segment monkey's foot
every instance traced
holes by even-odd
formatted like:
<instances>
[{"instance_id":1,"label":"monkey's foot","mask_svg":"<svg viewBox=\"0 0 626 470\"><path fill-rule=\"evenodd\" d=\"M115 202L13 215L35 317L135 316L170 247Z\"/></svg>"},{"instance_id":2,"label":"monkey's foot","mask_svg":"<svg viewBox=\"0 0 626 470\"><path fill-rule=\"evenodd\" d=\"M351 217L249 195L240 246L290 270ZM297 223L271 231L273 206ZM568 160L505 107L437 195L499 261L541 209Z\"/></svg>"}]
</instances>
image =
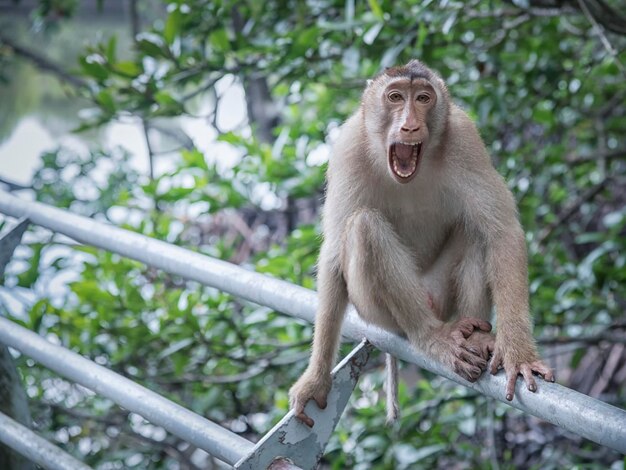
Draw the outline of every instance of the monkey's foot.
<instances>
[{"instance_id":1,"label":"monkey's foot","mask_svg":"<svg viewBox=\"0 0 626 470\"><path fill-rule=\"evenodd\" d=\"M313 428L314 420L305 413L304 409L309 400L313 399L320 409L325 409L327 405L327 397L331 387L331 382L332 378L330 374L324 374L312 372L308 368L304 373L292 387L289 392L290 403L290 407L295 410L295 416L308 426Z\"/></svg>"},{"instance_id":2,"label":"monkey's foot","mask_svg":"<svg viewBox=\"0 0 626 470\"><path fill-rule=\"evenodd\" d=\"M551 368L545 365L542 361L538 359L530 361L511 361L504 358L497 348L490 366L491 375L495 375L500 368L504 368L506 376L506 399L512 402L515 392L515 386L518 375L522 375L527 387L529 391L536 392L537 386L533 373L540 375L545 381L554 382L555 380L553 372Z\"/></svg>"},{"instance_id":3,"label":"monkey's foot","mask_svg":"<svg viewBox=\"0 0 626 470\"><path fill-rule=\"evenodd\" d=\"M485 320L469 317L459 319L454 323L444 325L439 340L449 347L444 360L451 365L452 369L463 378L474 383L487 368L487 362L494 346L493 335L487 334L491 329L491 324Z\"/></svg>"}]
</instances>

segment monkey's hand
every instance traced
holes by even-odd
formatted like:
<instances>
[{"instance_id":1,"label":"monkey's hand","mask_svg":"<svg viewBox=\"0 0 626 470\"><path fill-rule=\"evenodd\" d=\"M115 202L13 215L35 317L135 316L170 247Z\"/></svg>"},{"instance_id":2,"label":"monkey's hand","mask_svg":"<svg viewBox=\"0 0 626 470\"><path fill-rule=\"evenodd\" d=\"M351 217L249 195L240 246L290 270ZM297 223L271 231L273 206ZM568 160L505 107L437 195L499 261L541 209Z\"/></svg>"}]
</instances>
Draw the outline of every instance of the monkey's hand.
<instances>
[{"instance_id":1,"label":"monkey's hand","mask_svg":"<svg viewBox=\"0 0 626 470\"><path fill-rule=\"evenodd\" d=\"M295 411L295 416L308 426L313 428L314 420L304 413L304 408L309 400L313 399L320 409L325 409L327 405L327 396L331 387L332 378L330 374L324 374L307 369L289 391L290 405Z\"/></svg>"},{"instance_id":2,"label":"monkey's hand","mask_svg":"<svg viewBox=\"0 0 626 470\"><path fill-rule=\"evenodd\" d=\"M490 365L490 372L494 376L500 368L504 368L506 376L506 400L512 401L515 391L515 386L518 375L522 375L527 387L531 392L535 392L537 388L536 382L533 373L540 374L546 381L555 382L553 371L541 361L533 346L527 347L517 347L515 343L502 340L496 342L494 355Z\"/></svg>"},{"instance_id":3,"label":"monkey's hand","mask_svg":"<svg viewBox=\"0 0 626 470\"><path fill-rule=\"evenodd\" d=\"M458 374L465 379L474 383L487 368L487 362L494 347L493 335L487 333L491 330L491 324L487 321L471 317L464 317L453 323L447 323L443 325L436 335L434 347L434 353Z\"/></svg>"},{"instance_id":4,"label":"monkey's hand","mask_svg":"<svg viewBox=\"0 0 626 470\"><path fill-rule=\"evenodd\" d=\"M495 348L495 334L490 333L479 330L475 330L469 337L465 339L465 343L464 348L476 355L481 357L487 361L489 360L493 353Z\"/></svg>"}]
</instances>

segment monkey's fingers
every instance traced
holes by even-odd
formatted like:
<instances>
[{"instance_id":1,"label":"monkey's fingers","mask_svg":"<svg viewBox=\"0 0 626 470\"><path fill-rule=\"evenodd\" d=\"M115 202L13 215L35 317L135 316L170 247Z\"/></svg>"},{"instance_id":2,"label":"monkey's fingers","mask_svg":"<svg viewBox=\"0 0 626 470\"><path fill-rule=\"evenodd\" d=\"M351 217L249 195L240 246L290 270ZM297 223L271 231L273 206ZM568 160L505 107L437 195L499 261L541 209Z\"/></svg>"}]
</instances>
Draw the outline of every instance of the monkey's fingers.
<instances>
[{"instance_id":1,"label":"monkey's fingers","mask_svg":"<svg viewBox=\"0 0 626 470\"><path fill-rule=\"evenodd\" d=\"M490 322L486 321L487 320L478 319L476 323L477 326L479 330L486 332L490 332L492 330L492 326Z\"/></svg>"},{"instance_id":2,"label":"monkey's fingers","mask_svg":"<svg viewBox=\"0 0 626 470\"><path fill-rule=\"evenodd\" d=\"M521 364L520 370L529 391L536 392L537 388L536 382L533 376L531 366L527 364Z\"/></svg>"},{"instance_id":3,"label":"monkey's fingers","mask_svg":"<svg viewBox=\"0 0 626 470\"><path fill-rule=\"evenodd\" d=\"M462 348L460 355L460 358L465 362L469 364L480 368L481 372L487 369L487 361L482 357L478 351L475 352L470 349L474 348Z\"/></svg>"},{"instance_id":4,"label":"monkey's fingers","mask_svg":"<svg viewBox=\"0 0 626 470\"><path fill-rule=\"evenodd\" d=\"M503 367L502 366L502 358L501 354L496 351L493 356L491 361L490 368L490 373L493 375L497 374L498 370Z\"/></svg>"},{"instance_id":5,"label":"monkey's fingers","mask_svg":"<svg viewBox=\"0 0 626 470\"><path fill-rule=\"evenodd\" d=\"M519 367L515 366L512 371L506 371L506 401L512 401L515 393L515 386L518 376L520 372Z\"/></svg>"},{"instance_id":6,"label":"monkey's fingers","mask_svg":"<svg viewBox=\"0 0 626 470\"><path fill-rule=\"evenodd\" d=\"M311 428L314 426L314 420L307 415L305 414L303 410L299 411L299 413L297 409L295 412L295 416L306 425Z\"/></svg>"},{"instance_id":7,"label":"monkey's fingers","mask_svg":"<svg viewBox=\"0 0 626 470\"><path fill-rule=\"evenodd\" d=\"M459 375L466 380L470 382L476 382L482 373L482 370L478 367L470 364L461 360L456 360L454 366L454 371Z\"/></svg>"},{"instance_id":8,"label":"monkey's fingers","mask_svg":"<svg viewBox=\"0 0 626 470\"><path fill-rule=\"evenodd\" d=\"M488 321L477 318L471 317L465 317L458 321L458 330L462 333L464 338L468 338L475 330L478 330L486 332L490 332L492 328L490 323Z\"/></svg>"},{"instance_id":9,"label":"monkey's fingers","mask_svg":"<svg viewBox=\"0 0 626 470\"><path fill-rule=\"evenodd\" d=\"M554 374L551 368L545 365L542 361L538 360L530 364L532 371L542 376L545 381L554 382L555 380Z\"/></svg>"},{"instance_id":10,"label":"monkey's fingers","mask_svg":"<svg viewBox=\"0 0 626 470\"><path fill-rule=\"evenodd\" d=\"M294 412L295 416L305 424L310 427L314 426L315 421L304 412L304 408L306 404L309 400L300 400L296 399L296 402L294 406ZM325 409L327 406L327 398L323 394L319 394L321 395L311 397L320 409Z\"/></svg>"},{"instance_id":11,"label":"monkey's fingers","mask_svg":"<svg viewBox=\"0 0 626 470\"><path fill-rule=\"evenodd\" d=\"M492 354L495 348L495 339L494 335L480 331L474 331L470 337L466 339L462 345L464 348L476 355L480 356L487 361Z\"/></svg>"},{"instance_id":12,"label":"monkey's fingers","mask_svg":"<svg viewBox=\"0 0 626 470\"><path fill-rule=\"evenodd\" d=\"M493 353L495 349L495 346L493 342L489 343L485 343L482 345L482 349L481 351L484 358L488 359Z\"/></svg>"},{"instance_id":13,"label":"monkey's fingers","mask_svg":"<svg viewBox=\"0 0 626 470\"><path fill-rule=\"evenodd\" d=\"M470 352L472 354L478 356L482 356L484 352L482 349L477 346L473 345L469 344L471 345L463 345L462 347L466 350Z\"/></svg>"},{"instance_id":14,"label":"monkey's fingers","mask_svg":"<svg viewBox=\"0 0 626 470\"><path fill-rule=\"evenodd\" d=\"M325 409L327 406L327 398L324 394L323 396L319 395L321 396L314 396L313 398L316 403L320 409Z\"/></svg>"}]
</instances>

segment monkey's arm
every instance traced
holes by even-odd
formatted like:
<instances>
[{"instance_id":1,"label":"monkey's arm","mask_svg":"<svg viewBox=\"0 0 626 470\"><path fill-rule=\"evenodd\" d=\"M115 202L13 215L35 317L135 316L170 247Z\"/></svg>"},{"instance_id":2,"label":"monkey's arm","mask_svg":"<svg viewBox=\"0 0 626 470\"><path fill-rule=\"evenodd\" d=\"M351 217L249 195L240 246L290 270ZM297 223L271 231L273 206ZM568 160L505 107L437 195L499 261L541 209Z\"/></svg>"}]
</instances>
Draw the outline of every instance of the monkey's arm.
<instances>
[{"instance_id":1,"label":"monkey's arm","mask_svg":"<svg viewBox=\"0 0 626 470\"><path fill-rule=\"evenodd\" d=\"M504 368L507 377L506 398L510 402L513 398L517 375L522 374L529 390L535 392L537 387L533 374L535 372L543 376L545 380L554 381L553 371L540 360L532 334L532 319L529 311L528 290L527 255L523 231L516 219L509 230L499 235L492 242L487 254L489 282L497 314L496 323L497 330L494 356L490 367L491 373L495 374L500 367Z\"/></svg>"},{"instance_id":2,"label":"monkey's arm","mask_svg":"<svg viewBox=\"0 0 626 470\"><path fill-rule=\"evenodd\" d=\"M326 408L326 399L331 386L331 371L334 364L338 346L341 327L347 306L348 296L345 282L341 274L339 263L339 254L331 253L330 243L325 241L321 252L318 270L318 293L319 303L315 320L314 335L311 358L307 369L290 390L289 394L291 407L295 409L295 415L311 428L315 422L304 413L304 407L309 400L313 399L321 409Z\"/></svg>"},{"instance_id":3,"label":"monkey's arm","mask_svg":"<svg viewBox=\"0 0 626 470\"><path fill-rule=\"evenodd\" d=\"M520 373L523 377L529 390L535 392L537 387L532 372L542 375L546 381L554 381L553 373L540 359L532 333L532 321L529 309L527 252L523 230L518 220L514 199L501 177L493 169L489 183L486 187L491 188L493 192L483 199L485 207L475 208L479 213L474 215L474 220L480 223L475 227L482 232L482 237L486 242L487 279L496 311L496 338L494 354L490 368L491 373L495 374L500 367L504 368L507 378L506 397L509 401L513 399L516 380Z\"/></svg>"}]
</instances>

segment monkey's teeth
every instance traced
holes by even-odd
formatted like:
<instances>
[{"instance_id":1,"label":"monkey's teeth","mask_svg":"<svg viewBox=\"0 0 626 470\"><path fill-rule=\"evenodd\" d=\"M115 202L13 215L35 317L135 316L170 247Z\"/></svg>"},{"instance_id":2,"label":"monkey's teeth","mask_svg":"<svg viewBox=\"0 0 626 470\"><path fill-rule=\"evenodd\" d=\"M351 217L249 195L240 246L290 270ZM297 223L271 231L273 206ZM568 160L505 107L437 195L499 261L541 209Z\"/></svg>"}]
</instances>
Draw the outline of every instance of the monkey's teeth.
<instances>
[{"instance_id":1,"label":"monkey's teeth","mask_svg":"<svg viewBox=\"0 0 626 470\"><path fill-rule=\"evenodd\" d=\"M414 175L417 170L421 150L422 142L414 142L408 143L400 141L392 145L390 162L394 173L401 178L407 179ZM397 145L402 145L404 148L400 158L397 151ZM406 147L410 147L410 153L407 154L407 150Z\"/></svg>"},{"instance_id":2,"label":"monkey's teeth","mask_svg":"<svg viewBox=\"0 0 626 470\"><path fill-rule=\"evenodd\" d=\"M411 161L411 167L407 170L409 171L403 171L398 165L397 161L394 159L393 165L394 167L394 171L400 176L405 178L411 176L415 171L417 164L416 166L416 161Z\"/></svg>"}]
</instances>

